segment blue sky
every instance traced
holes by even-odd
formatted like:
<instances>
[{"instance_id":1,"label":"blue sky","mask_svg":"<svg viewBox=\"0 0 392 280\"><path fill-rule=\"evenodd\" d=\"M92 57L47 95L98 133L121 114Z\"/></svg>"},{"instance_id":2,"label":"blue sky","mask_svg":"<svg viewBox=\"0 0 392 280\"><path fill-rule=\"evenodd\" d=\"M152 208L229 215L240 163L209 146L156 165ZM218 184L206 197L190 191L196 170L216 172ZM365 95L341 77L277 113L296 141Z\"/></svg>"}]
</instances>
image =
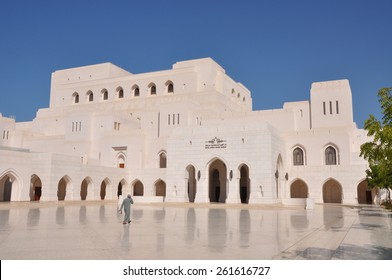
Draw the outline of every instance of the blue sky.
<instances>
[{"instance_id":1,"label":"blue sky","mask_svg":"<svg viewBox=\"0 0 392 280\"><path fill-rule=\"evenodd\" d=\"M354 119L359 127L363 127L364 120L371 114L381 117L376 92L383 87L392 87L392 1L386 0L327 0L290 1L276 0L199 0L195 1L177 0L123 0L99 1L73 0L31 1L5 0L0 2L0 112L5 116L14 115L17 121L28 121L34 119L37 109L48 107L50 90L50 74L56 70L105 62L111 62L133 73L139 73L169 69L178 61L207 57L211 57L220 64L233 79L244 84L252 93L254 110L281 108L284 102L309 100L309 91L312 82L340 79L349 79L353 95Z\"/></svg>"}]
</instances>

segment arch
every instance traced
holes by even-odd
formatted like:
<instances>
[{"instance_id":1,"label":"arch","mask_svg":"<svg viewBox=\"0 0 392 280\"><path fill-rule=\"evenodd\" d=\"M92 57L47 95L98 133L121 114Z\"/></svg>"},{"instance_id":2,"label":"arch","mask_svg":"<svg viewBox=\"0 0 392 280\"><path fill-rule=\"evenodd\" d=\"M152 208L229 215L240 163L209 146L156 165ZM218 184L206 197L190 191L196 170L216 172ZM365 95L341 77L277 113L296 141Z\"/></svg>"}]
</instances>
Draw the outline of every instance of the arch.
<instances>
[{"instance_id":1,"label":"arch","mask_svg":"<svg viewBox=\"0 0 392 280\"><path fill-rule=\"evenodd\" d=\"M136 180L133 184L133 195L136 196L143 196L144 194L144 187L143 183L139 180Z\"/></svg>"},{"instance_id":2,"label":"arch","mask_svg":"<svg viewBox=\"0 0 392 280\"><path fill-rule=\"evenodd\" d=\"M101 90L102 100L108 100L108 90L105 88Z\"/></svg>"},{"instance_id":3,"label":"arch","mask_svg":"<svg viewBox=\"0 0 392 280\"><path fill-rule=\"evenodd\" d=\"M127 183L125 179L123 179L118 183L117 190L117 197L120 198L118 197L122 196L124 187L128 184Z\"/></svg>"},{"instance_id":4,"label":"arch","mask_svg":"<svg viewBox=\"0 0 392 280\"><path fill-rule=\"evenodd\" d=\"M196 197L197 189L196 170L194 166L190 164L186 168L186 173L188 196L189 202L194 202Z\"/></svg>"},{"instance_id":5,"label":"arch","mask_svg":"<svg viewBox=\"0 0 392 280\"><path fill-rule=\"evenodd\" d=\"M375 203L375 199L377 195L377 188L374 188L370 189L368 185L368 183L366 179L364 179L358 184L357 189L357 195L358 203L361 204L373 204Z\"/></svg>"},{"instance_id":6,"label":"arch","mask_svg":"<svg viewBox=\"0 0 392 280\"><path fill-rule=\"evenodd\" d=\"M0 175L0 201L7 201L18 200L18 194L20 194L20 188L22 185L22 181L19 176L17 172L13 169L8 169L1 174Z\"/></svg>"},{"instance_id":7,"label":"arch","mask_svg":"<svg viewBox=\"0 0 392 280\"><path fill-rule=\"evenodd\" d=\"M323 184L323 199L324 203L342 203L342 187L340 183L336 180L332 178L328 180Z\"/></svg>"},{"instance_id":8,"label":"arch","mask_svg":"<svg viewBox=\"0 0 392 280\"><path fill-rule=\"evenodd\" d=\"M7 174L0 178L0 201L11 201L12 188L13 182L14 182L12 177L8 174Z\"/></svg>"},{"instance_id":9,"label":"arch","mask_svg":"<svg viewBox=\"0 0 392 280\"><path fill-rule=\"evenodd\" d=\"M216 202L225 203L227 196L227 168L225 163L219 158L214 158L208 166L209 184L209 198L210 202Z\"/></svg>"},{"instance_id":10,"label":"arch","mask_svg":"<svg viewBox=\"0 0 392 280\"><path fill-rule=\"evenodd\" d=\"M151 96L152 95L156 95L157 93L156 87L155 83L150 83L148 86L148 88Z\"/></svg>"},{"instance_id":11,"label":"arch","mask_svg":"<svg viewBox=\"0 0 392 280\"><path fill-rule=\"evenodd\" d=\"M80 102L80 98L78 92L74 92L72 96L73 98L74 103L76 104Z\"/></svg>"},{"instance_id":12,"label":"arch","mask_svg":"<svg viewBox=\"0 0 392 280\"><path fill-rule=\"evenodd\" d=\"M276 186L276 198L280 198L280 192L284 182L283 167L283 161L281 155L279 154L277 159L276 166L275 176Z\"/></svg>"},{"instance_id":13,"label":"arch","mask_svg":"<svg viewBox=\"0 0 392 280\"><path fill-rule=\"evenodd\" d=\"M101 200L104 200L106 196L107 192L107 188L110 187L110 180L107 178L106 178L101 182L100 189L100 196Z\"/></svg>"},{"instance_id":14,"label":"arch","mask_svg":"<svg viewBox=\"0 0 392 280\"><path fill-rule=\"evenodd\" d=\"M124 98L124 91L122 87L120 85L116 90L118 99L120 99Z\"/></svg>"},{"instance_id":15,"label":"arch","mask_svg":"<svg viewBox=\"0 0 392 280\"><path fill-rule=\"evenodd\" d=\"M295 146L292 152L293 161L293 165L296 166L300 166L305 165L305 151L303 147L299 146Z\"/></svg>"},{"instance_id":16,"label":"arch","mask_svg":"<svg viewBox=\"0 0 392 280\"><path fill-rule=\"evenodd\" d=\"M338 165L339 163L339 155L338 150L336 146L332 144L329 144L325 146L324 153L324 159L325 165Z\"/></svg>"},{"instance_id":17,"label":"arch","mask_svg":"<svg viewBox=\"0 0 392 280\"><path fill-rule=\"evenodd\" d=\"M119 168L125 168L126 162L126 155L122 152L121 152L117 154L116 161L116 166Z\"/></svg>"},{"instance_id":18,"label":"arch","mask_svg":"<svg viewBox=\"0 0 392 280\"><path fill-rule=\"evenodd\" d=\"M249 203L250 193L250 186L249 169L248 165L244 164L243 164L238 167L240 176L239 180L239 184L240 198L242 204L247 204Z\"/></svg>"},{"instance_id":19,"label":"arch","mask_svg":"<svg viewBox=\"0 0 392 280\"><path fill-rule=\"evenodd\" d=\"M140 96L140 91L139 86L135 84L136 85L133 85L131 89L132 91L133 96L136 97Z\"/></svg>"},{"instance_id":20,"label":"arch","mask_svg":"<svg viewBox=\"0 0 392 280\"><path fill-rule=\"evenodd\" d=\"M39 201L41 197L42 193L42 182L40 178L40 177L35 174L34 173L31 177L30 186L30 199L33 201Z\"/></svg>"},{"instance_id":21,"label":"arch","mask_svg":"<svg viewBox=\"0 0 392 280\"><path fill-rule=\"evenodd\" d=\"M71 180L69 176L67 175L65 175L59 180L58 185L57 196L59 201L61 201L65 200L67 189L71 187Z\"/></svg>"},{"instance_id":22,"label":"arch","mask_svg":"<svg viewBox=\"0 0 392 280\"><path fill-rule=\"evenodd\" d=\"M158 179L154 184L155 190L155 195L157 196L161 196L165 197L166 195L166 184L162 179Z\"/></svg>"},{"instance_id":23,"label":"arch","mask_svg":"<svg viewBox=\"0 0 392 280\"><path fill-rule=\"evenodd\" d=\"M90 90L86 93L88 102L93 102L94 100L94 95L92 91Z\"/></svg>"},{"instance_id":24,"label":"arch","mask_svg":"<svg viewBox=\"0 0 392 280\"><path fill-rule=\"evenodd\" d=\"M165 84L167 94L168 93L174 93L174 85L172 81L168 80Z\"/></svg>"},{"instance_id":25,"label":"arch","mask_svg":"<svg viewBox=\"0 0 392 280\"><path fill-rule=\"evenodd\" d=\"M82 181L81 185L80 194L81 200L86 200L88 192L88 188L91 188L92 186L92 179L89 177L87 177Z\"/></svg>"},{"instance_id":26,"label":"arch","mask_svg":"<svg viewBox=\"0 0 392 280\"><path fill-rule=\"evenodd\" d=\"M296 179L291 183L290 190L290 198L308 198L308 187L306 183L302 180L300 179Z\"/></svg>"},{"instance_id":27,"label":"arch","mask_svg":"<svg viewBox=\"0 0 392 280\"><path fill-rule=\"evenodd\" d=\"M166 151L162 151L160 152L159 153L159 168L166 168L167 166L167 158Z\"/></svg>"}]
</instances>

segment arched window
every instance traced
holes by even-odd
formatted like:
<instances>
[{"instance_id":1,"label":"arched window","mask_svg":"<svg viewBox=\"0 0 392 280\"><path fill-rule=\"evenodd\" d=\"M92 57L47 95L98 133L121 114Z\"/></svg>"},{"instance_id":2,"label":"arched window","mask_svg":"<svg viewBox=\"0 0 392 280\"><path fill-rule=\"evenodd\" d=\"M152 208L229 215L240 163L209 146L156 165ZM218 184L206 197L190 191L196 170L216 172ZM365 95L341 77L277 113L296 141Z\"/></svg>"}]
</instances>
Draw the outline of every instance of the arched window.
<instances>
[{"instance_id":1,"label":"arched window","mask_svg":"<svg viewBox=\"0 0 392 280\"><path fill-rule=\"evenodd\" d=\"M328 165L336 165L337 163L337 155L335 147L329 146L325 149L325 164Z\"/></svg>"},{"instance_id":2,"label":"arched window","mask_svg":"<svg viewBox=\"0 0 392 280\"><path fill-rule=\"evenodd\" d=\"M103 89L102 92L102 96L103 100L108 100L108 91L105 89Z\"/></svg>"},{"instance_id":3,"label":"arched window","mask_svg":"<svg viewBox=\"0 0 392 280\"><path fill-rule=\"evenodd\" d=\"M118 98L120 99L124 97L124 92L122 88L119 88L118 91Z\"/></svg>"},{"instance_id":4,"label":"arched window","mask_svg":"<svg viewBox=\"0 0 392 280\"><path fill-rule=\"evenodd\" d=\"M155 85L151 85L150 90L150 94L152 95L156 95L156 86Z\"/></svg>"},{"instance_id":5,"label":"arched window","mask_svg":"<svg viewBox=\"0 0 392 280\"><path fill-rule=\"evenodd\" d=\"M167 159L166 154L165 152L161 152L159 155L159 168L166 168L167 164Z\"/></svg>"},{"instance_id":6,"label":"arched window","mask_svg":"<svg viewBox=\"0 0 392 280\"><path fill-rule=\"evenodd\" d=\"M174 91L174 86L171 82L168 86L168 93L173 93Z\"/></svg>"},{"instance_id":7,"label":"arched window","mask_svg":"<svg viewBox=\"0 0 392 280\"><path fill-rule=\"evenodd\" d=\"M93 102L94 98L93 94L90 90L87 94L88 96L88 100L89 102Z\"/></svg>"},{"instance_id":8,"label":"arched window","mask_svg":"<svg viewBox=\"0 0 392 280\"><path fill-rule=\"evenodd\" d=\"M79 94L75 92L74 95L74 102L75 104L79 103Z\"/></svg>"},{"instance_id":9,"label":"arched window","mask_svg":"<svg viewBox=\"0 0 392 280\"><path fill-rule=\"evenodd\" d=\"M293 150L293 165L297 166L302 165L304 165L304 153L302 149L298 147Z\"/></svg>"},{"instance_id":10,"label":"arched window","mask_svg":"<svg viewBox=\"0 0 392 280\"><path fill-rule=\"evenodd\" d=\"M125 168L125 164L126 160L125 155L121 153L121 155L120 153L117 157L117 167L120 168Z\"/></svg>"},{"instance_id":11,"label":"arched window","mask_svg":"<svg viewBox=\"0 0 392 280\"><path fill-rule=\"evenodd\" d=\"M135 84L132 88L133 96L137 97L140 96L140 91L138 86L136 85Z\"/></svg>"},{"instance_id":12,"label":"arched window","mask_svg":"<svg viewBox=\"0 0 392 280\"><path fill-rule=\"evenodd\" d=\"M169 80L169 82L168 80L165 84L167 94L168 93L174 93L174 86L173 82Z\"/></svg>"}]
</instances>

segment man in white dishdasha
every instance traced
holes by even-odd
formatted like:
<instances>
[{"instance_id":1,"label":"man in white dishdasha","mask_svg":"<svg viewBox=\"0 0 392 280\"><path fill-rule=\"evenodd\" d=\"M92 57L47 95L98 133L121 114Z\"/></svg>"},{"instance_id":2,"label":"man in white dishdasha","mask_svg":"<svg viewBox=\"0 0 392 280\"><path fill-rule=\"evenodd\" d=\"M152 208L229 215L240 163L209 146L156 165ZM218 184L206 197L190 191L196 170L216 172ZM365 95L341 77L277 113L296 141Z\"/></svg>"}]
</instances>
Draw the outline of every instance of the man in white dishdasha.
<instances>
[{"instance_id":1,"label":"man in white dishdasha","mask_svg":"<svg viewBox=\"0 0 392 280\"><path fill-rule=\"evenodd\" d=\"M125 216L124 217L123 224L128 224L132 221L130 220L131 208L131 204L133 204L133 200L130 194L128 194L126 198L123 201L119 211L121 212L124 207Z\"/></svg>"}]
</instances>

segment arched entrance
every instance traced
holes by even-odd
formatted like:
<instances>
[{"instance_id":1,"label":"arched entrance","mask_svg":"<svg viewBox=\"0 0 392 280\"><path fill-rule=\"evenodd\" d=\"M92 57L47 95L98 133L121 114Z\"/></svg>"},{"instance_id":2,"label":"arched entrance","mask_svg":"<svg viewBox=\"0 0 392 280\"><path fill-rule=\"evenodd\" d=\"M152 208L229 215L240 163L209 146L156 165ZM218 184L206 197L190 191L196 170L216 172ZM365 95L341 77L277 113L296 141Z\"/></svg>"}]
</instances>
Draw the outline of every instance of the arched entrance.
<instances>
[{"instance_id":1,"label":"arched entrance","mask_svg":"<svg viewBox=\"0 0 392 280\"><path fill-rule=\"evenodd\" d=\"M42 184L41 179L35 174L31 176L31 182L30 199L33 201L39 201L41 197L42 193Z\"/></svg>"},{"instance_id":2,"label":"arched entrance","mask_svg":"<svg viewBox=\"0 0 392 280\"><path fill-rule=\"evenodd\" d=\"M0 180L0 201L11 201L12 187L14 180L13 176L9 175L4 175Z\"/></svg>"},{"instance_id":3,"label":"arched entrance","mask_svg":"<svg viewBox=\"0 0 392 280\"><path fill-rule=\"evenodd\" d=\"M144 194L144 187L141 181L137 180L133 185L133 195L136 196L143 196Z\"/></svg>"},{"instance_id":4,"label":"arched entrance","mask_svg":"<svg viewBox=\"0 0 392 280\"><path fill-rule=\"evenodd\" d=\"M80 194L81 200L86 200L88 192L88 188L92 185L92 179L90 177L87 177L82 181L81 185Z\"/></svg>"},{"instance_id":5,"label":"arched entrance","mask_svg":"<svg viewBox=\"0 0 392 280\"><path fill-rule=\"evenodd\" d=\"M163 180L159 179L155 184L155 190L156 196L161 196L165 197L166 195L166 184Z\"/></svg>"},{"instance_id":6,"label":"arched entrance","mask_svg":"<svg viewBox=\"0 0 392 280\"><path fill-rule=\"evenodd\" d=\"M57 195L59 201L61 201L65 200L67 188L71 187L70 186L71 181L69 177L67 176L65 176L61 178L58 184L58 188Z\"/></svg>"},{"instance_id":7,"label":"arched entrance","mask_svg":"<svg viewBox=\"0 0 392 280\"><path fill-rule=\"evenodd\" d=\"M280 194L283 183L282 181L284 180L283 169L283 163L281 155L279 154L277 161L275 174L276 190L276 197L277 199L280 198Z\"/></svg>"},{"instance_id":8,"label":"arched entrance","mask_svg":"<svg viewBox=\"0 0 392 280\"><path fill-rule=\"evenodd\" d=\"M342 188L339 182L334 179L330 179L324 183L323 188L323 199L324 203L342 203Z\"/></svg>"},{"instance_id":9,"label":"arched entrance","mask_svg":"<svg viewBox=\"0 0 392 280\"><path fill-rule=\"evenodd\" d=\"M186 169L187 177L187 182L188 196L189 202L194 202L196 197L197 188L196 173L195 167L193 165L189 165Z\"/></svg>"},{"instance_id":10,"label":"arched entrance","mask_svg":"<svg viewBox=\"0 0 392 280\"><path fill-rule=\"evenodd\" d=\"M245 164L241 166L240 166L239 170L240 174L239 187L241 203L245 204L249 204L250 188L249 169L247 165Z\"/></svg>"},{"instance_id":11,"label":"arched entrance","mask_svg":"<svg viewBox=\"0 0 392 280\"><path fill-rule=\"evenodd\" d=\"M308 198L308 187L306 183L300 179L298 179L293 182L292 183L290 187L290 197L293 198Z\"/></svg>"},{"instance_id":12,"label":"arched entrance","mask_svg":"<svg viewBox=\"0 0 392 280\"><path fill-rule=\"evenodd\" d=\"M362 182L358 184L357 189L357 195L358 203L361 204L373 204L375 200L375 198L377 194L377 188L369 189L367 180L363 180Z\"/></svg>"},{"instance_id":13,"label":"arched entrance","mask_svg":"<svg viewBox=\"0 0 392 280\"><path fill-rule=\"evenodd\" d=\"M108 178L105 178L102 182L100 188L100 196L101 200L104 200L106 196L107 192L106 193L107 188L110 184L110 182Z\"/></svg>"},{"instance_id":14,"label":"arched entrance","mask_svg":"<svg viewBox=\"0 0 392 280\"><path fill-rule=\"evenodd\" d=\"M225 203L227 195L227 169L225 163L219 159L216 159L210 164L209 169L209 196L210 202L216 202Z\"/></svg>"},{"instance_id":15,"label":"arched entrance","mask_svg":"<svg viewBox=\"0 0 392 280\"><path fill-rule=\"evenodd\" d=\"M117 191L117 196L118 198L123 195L123 187L126 186L127 183L126 182L123 178L118 184Z\"/></svg>"}]
</instances>

